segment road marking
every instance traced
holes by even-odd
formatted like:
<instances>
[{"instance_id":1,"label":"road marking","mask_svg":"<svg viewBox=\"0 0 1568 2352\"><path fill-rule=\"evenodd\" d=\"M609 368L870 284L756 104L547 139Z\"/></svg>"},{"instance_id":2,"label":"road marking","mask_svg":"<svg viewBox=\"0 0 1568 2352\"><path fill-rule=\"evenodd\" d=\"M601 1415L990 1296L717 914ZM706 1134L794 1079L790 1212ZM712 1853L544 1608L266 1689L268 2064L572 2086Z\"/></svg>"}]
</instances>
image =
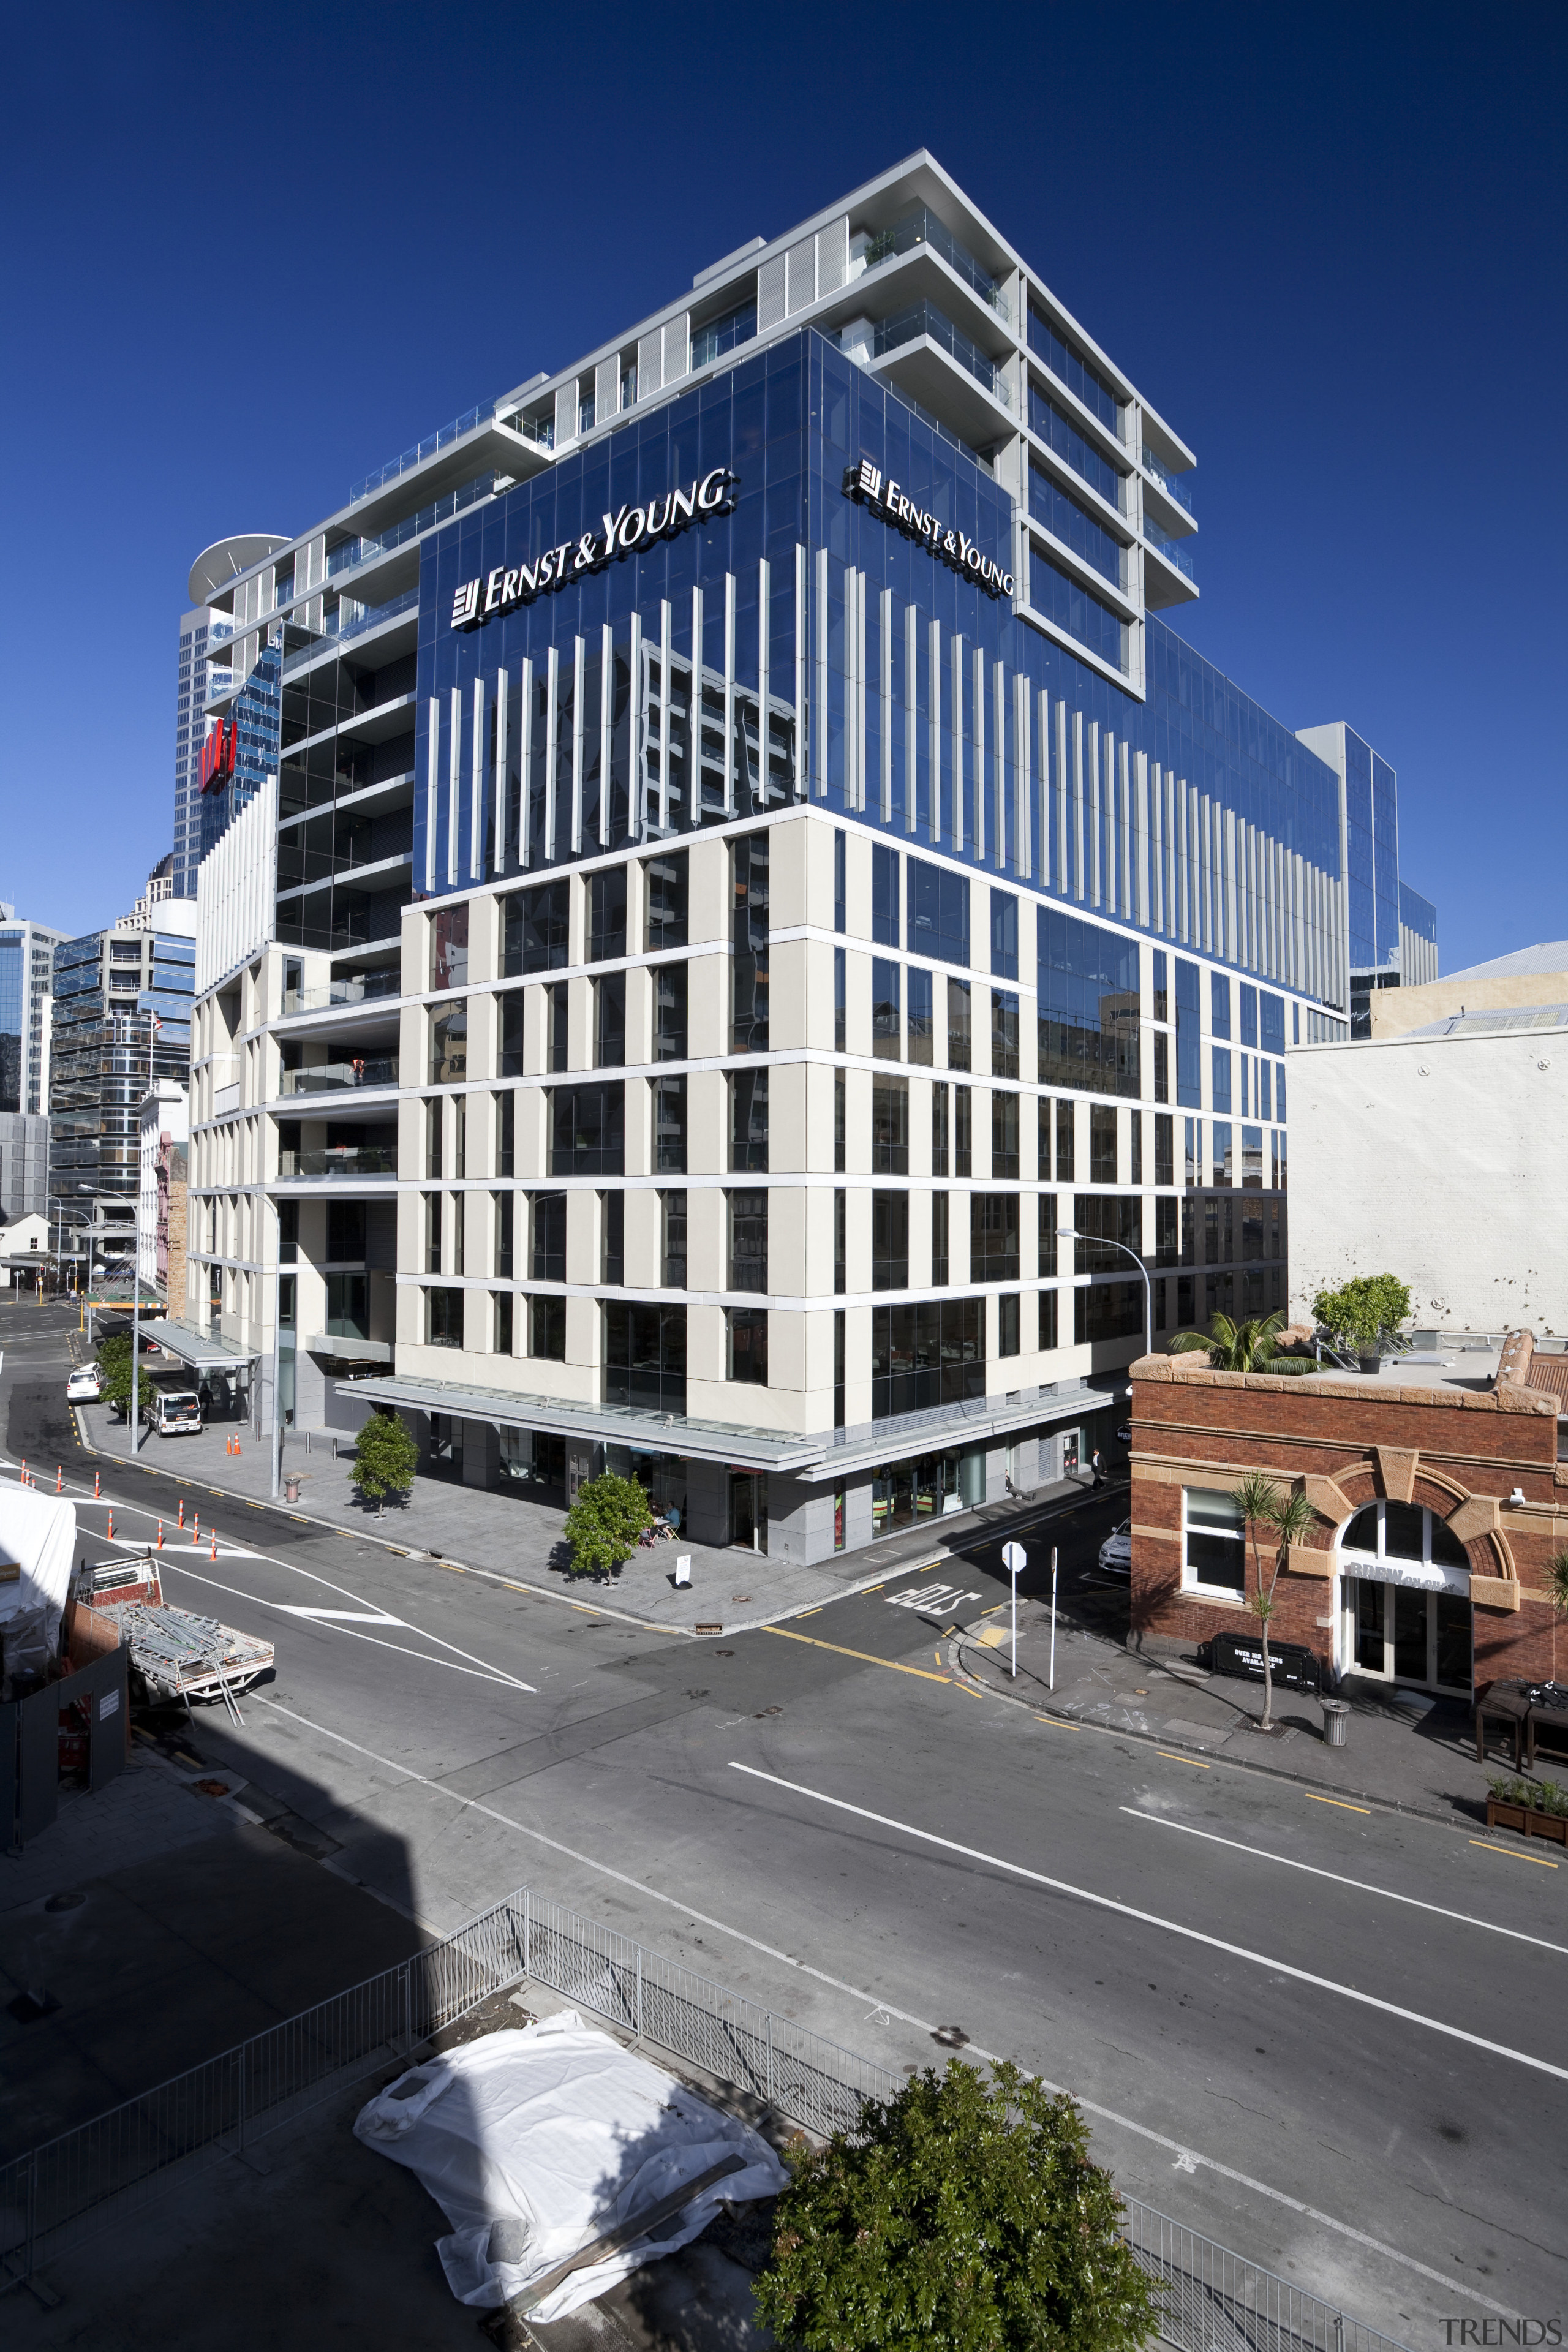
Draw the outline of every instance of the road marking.
<instances>
[{"instance_id":1,"label":"road marking","mask_svg":"<svg viewBox=\"0 0 1568 2352\"><path fill-rule=\"evenodd\" d=\"M1065 1895L1305 1983L1567 2082L1568 2068L1478 2035L1294 1965L1025 1866L734 1760L730 1768L767 1783Z\"/></svg>"},{"instance_id":2,"label":"road marking","mask_svg":"<svg viewBox=\"0 0 1568 2352\"><path fill-rule=\"evenodd\" d=\"M373 1645L389 1649L422 1664L431 1664L533 1695L537 1688L477 1659L415 1625L391 1620L419 1637L456 1653L452 1657L433 1656L399 1644L377 1640L374 1634L355 1631L350 1624L329 1624L327 1629L341 1632L348 1638L369 1642ZM265 1600L256 1594L197 1573L164 1554L163 1567L194 1581L279 1613L300 1614L289 1605Z\"/></svg>"},{"instance_id":3,"label":"road marking","mask_svg":"<svg viewBox=\"0 0 1568 2352\"><path fill-rule=\"evenodd\" d=\"M337 1610L292 1604L276 1604L287 1613L304 1619L321 1621L376 1623L404 1630L411 1630L406 1622L382 1612L372 1610L359 1611Z\"/></svg>"},{"instance_id":4,"label":"road marking","mask_svg":"<svg viewBox=\"0 0 1568 2352\"><path fill-rule=\"evenodd\" d=\"M253 1690L252 1701L464 1808L477 1812L694 1922L704 1925L834 1990L847 1994L929 2037L935 2029L931 2021L905 2011L674 1896L478 1800L467 1797ZM1073 2093L1079 2106L1086 2113L1271 2201L1452 2292L1454 2278L1265 2182L1196 2151L1138 2121ZM1497 2304L1467 2284L1463 2291L1469 2301L1512 2320L1513 2308ZM998 2054L972 2042L970 2053L984 2063L995 2064ZM1037 2076L1047 2092L1058 2095L1067 2087Z\"/></svg>"},{"instance_id":5,"label":"road marking","mask_svg":"<svg viewBox=\"0 0 1568 2352\"><path fill-rule=\"evenodd\" d=\"M1310 1800L1365 1815L1370 1815L1372 1808L1338 1800L1309 1790L1305 1792Z\"/></svg>"},{"instance_id":6,"label":"road marking","mask_svg":"<svg viewBox=\"0 0 1568 2352\"><path fill-rule=\"evenodd\" d=\"M1167 1751L1154 1751L1164 1759L1181 1762L1195 1769L1207 1769L1211 1768L1208 1762ZM1123 1807L1122 1811L1131 1810Z\"/></svg>"},{"instance_id":7,"label":"road marking","mask_svg":"<svg viewBox=\"0 0 1568 2352\"><path fill-rule=\"evenodd\" d=\"M1121 1811L1135 1818L1226 1846L1258 1859L1265 1859L1350 1887L1426 1910L1461 1923L1476 1926L1568 1957L1568 1947L1389 1889L1356 1880L1346 1875L1179 1822L1130 1806L1121 1806ZM1539 1857L1517 1854L1514 1858L1534 1861ZM1508 1853L1511 1850L1491 1846L1490 1850ZM1486 1843L1472 1839L1468 1843L1479 1845Z\"/></svg>"},{"instance_id":8,"label":"road marking","mask_svg":"<svg viewBox=\"0 0 1568 2352\"><path fill-rule=\"evenodd\" d=\"M1065 1719L1037 1714L1035 1717L1037 1721L1055 1727L1077 1730L1082 1727L1078 1724Z\"/></svg>"},{"instance_id":9,"label":"road marking","mask_svg":"<svg viewBox=\"0 0 1568 2352\"><path fill-rule=\"evenodd\" d=\"M952 1682L949 1675L851 1649L814 1637L805 1636L780 1626L764 1626L762 1630L777 1637L790 1639L852 1658L864 1663L870 1663L896 1671L943 1683Z\"/></svg>"},{"instance_id":10,"label":"road marking","mask_svg":"<svg viewBox=\"0 0 1568 2352\"><path fill-rule=\"evenodd\" d=\"M1509 1858L1530 1863L1554 1869L1561 1865L1546 1858L1492 1844L1488 1842L1472 1839L1468 1842L1473 1846L1502 1854ZM1560 1949L1564 1948L1552 1946L1548 1948Z\"/></svg>"},{"instance_id":11,"label":"road marking","mask_svg":"<svg viewBox=\"0 0 1568 2352\"><path fill-rule=\"evenodd\" d=\"M984 1599L984 1592L970 1591L944 1583L931 1588L908 1587L899 1592L885 1594L885 1604L921 1611L938 1607L943 1614L951 1615L959 1603L965 1601L978 1601Z\"/></svg>"}]
</instances>

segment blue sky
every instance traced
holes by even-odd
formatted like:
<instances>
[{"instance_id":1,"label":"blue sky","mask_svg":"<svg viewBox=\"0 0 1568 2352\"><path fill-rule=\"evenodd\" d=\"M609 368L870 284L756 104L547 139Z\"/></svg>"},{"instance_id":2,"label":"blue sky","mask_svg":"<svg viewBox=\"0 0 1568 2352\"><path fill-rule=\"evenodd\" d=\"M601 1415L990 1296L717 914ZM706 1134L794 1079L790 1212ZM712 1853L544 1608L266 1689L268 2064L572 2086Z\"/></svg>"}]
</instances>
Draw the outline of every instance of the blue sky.
<instances>
[{"instance_id":1,"label":"blue sky","mask_svg":"<svg viewBox=\"0 0 1568 2352\"><path fill-rule=\"evenodd\" d=\"M1446 970L1563 934L1563 770L1564 183L1562 120L1568 15L1561 5L1162 6L633 8L279 5L241 15L140 3L9 20L4 186L5 562L0 579L0 898L74 931L124 912L171 839L176 626L195 552L230 530L296 530L342 501L351 481L461 411L618 331L752 234L772 235L923 142L932 150L1196 450L1202 603L1180 615L1183 633L1290 727L1345 717L1398 769L1405 877L1436 900Z\"/></svg>"}]
</instances>

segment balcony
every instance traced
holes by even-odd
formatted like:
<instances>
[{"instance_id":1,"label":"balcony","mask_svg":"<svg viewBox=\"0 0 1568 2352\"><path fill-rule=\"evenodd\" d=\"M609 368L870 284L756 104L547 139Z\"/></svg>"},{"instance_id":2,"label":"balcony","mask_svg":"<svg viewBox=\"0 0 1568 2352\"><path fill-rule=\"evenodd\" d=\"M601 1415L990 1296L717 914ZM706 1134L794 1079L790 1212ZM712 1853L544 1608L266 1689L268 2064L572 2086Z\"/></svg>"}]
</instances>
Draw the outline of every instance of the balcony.
<instances>
[{"instance_id":1,"label":"balcony","mask_svg":"<svg viewBox=\"0 0 1568 2352\"><path fill-rule=\"evenodd\" d=\"M1183 478L1171 472L1145 442L1142 445L1141 460L1143 468L1171 499L1189 516L1194 516L1193 494L1191 488Z\"/></svg>"},{"instance_id":2,"label":"balcony","mask_svg":"<svg viewBox=\"0 0 1568 2352\"><path fill-rule=\"evenodd\" d=\"M1142 525L1143 537L1164 560L1172 564L1190 582L1195 585L1195 567L1189 542L1174 539L1164 531L1145 513Z\"/></svg>"},{"instance_id":3,"label":"balcony","mask_svg":"<svg viewBox=\"0 0 1568 2352\"><path fill-rule=\"evenodd\" d=\"M281 1076L280 1096L294 1097L394 1087L398 1084L399 1056L392 1055L320 1065L313 1067L284 1071Z\"/></svg>"},{"instance_id":4,"label":"balcony","mask_svg":"<svg viewBox=\"0 0 1568 2352\"><path fill-rule=\"evenodd\" d=\"M284 676L292 674L332 646L353 640L385 622L418 607L419 591L415 587L379 605L363 606L344 598L333 614L325 616L323 627L285 657Z\"/></svg>"},{"instance_id":5,"label":"balcony","mask_svg":"<svg viewBox=\"0 0 1568 2352\"><path fill-rule=\"evenodd\" d=\"M289 1181L300 1178L395 1178L397 1173L397 1152L395 1145L312 1147L281 1150L279 1162L279 1181Z\"/></svg>"},{"instance_id":6,"label":"balcony","mask_svg":"<svg viewBox=\"0 0 1568 2352\"><path fill-rule=\"evenodd\" d=\"M284 990L282 1012L288 1014L327 1008L356 1005L375 999L398 996L402 977L397 968L349 975L322 985Z\"/></svg>"},{"instance_id":7,"label":"balcony","mask_svg":"<svg viewBox=\"0 0 1568 2352\"><path fill-rule=\"evenodd\" d=\"M845 329L840 346L854 357L862 351L876 360L925 337L961 365L1003 406L1011 408L1011 397L1004 373L933 304L922 301L885 320L872 323L868 340L864 327Z\"/></svg>"},{"instance_id":8,"label":"balcony","mask_svg":"<svg viewBox=\"0 0 1568 2352\"><path fill-rule=\"evenodd\" d=\"M891 227L851 240L851 280L924 245L938 255L1002 320L1011 324L1012 306L996 283L936 215L923 206L916 206Z\"/></svg>"},{"instance_id":9,"label":"balcony","mask_svg":"<svg viewBox=\"0 0 1568 2352\"><path fill-rule=\"evenodd\" d=\"M494 416L496 401L474 407L352 487L347 503L353 506L418 465L446 446Z\"/></svg>"},{"instance_id":10,"label":"balcony","mask_svg":"<svg viewBox=\"0 0 1568 2352\"><path fill-rule=\"evenodd\" d=\"M501 488L511 487L508 477L486 473L374 537L361 537L345 541L328 551L327 573L329 580L387 553L447 521L476 503L497 495Z\"/></svg>"}]
</instances>

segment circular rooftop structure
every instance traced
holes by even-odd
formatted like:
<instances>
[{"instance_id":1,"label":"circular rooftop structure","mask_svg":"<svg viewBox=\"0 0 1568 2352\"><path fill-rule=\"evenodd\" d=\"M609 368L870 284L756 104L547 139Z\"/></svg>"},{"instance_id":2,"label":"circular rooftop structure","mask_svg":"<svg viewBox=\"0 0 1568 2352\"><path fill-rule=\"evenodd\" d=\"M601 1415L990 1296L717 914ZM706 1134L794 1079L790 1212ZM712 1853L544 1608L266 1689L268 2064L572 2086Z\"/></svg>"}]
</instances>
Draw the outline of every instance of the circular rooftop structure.
<instances>
[{"instance_id":1,"label":"circular rooftop structure","mask_svg":"<svg viewBox=\"0 0 1568 2352\"><path fill-rule=\"evenodd\" d=\"M232 580L290 543L293 534L240 534L219 540L202 551L191 567L187 584L192 606L209 605Z\"/></svg>"}]
</instances>

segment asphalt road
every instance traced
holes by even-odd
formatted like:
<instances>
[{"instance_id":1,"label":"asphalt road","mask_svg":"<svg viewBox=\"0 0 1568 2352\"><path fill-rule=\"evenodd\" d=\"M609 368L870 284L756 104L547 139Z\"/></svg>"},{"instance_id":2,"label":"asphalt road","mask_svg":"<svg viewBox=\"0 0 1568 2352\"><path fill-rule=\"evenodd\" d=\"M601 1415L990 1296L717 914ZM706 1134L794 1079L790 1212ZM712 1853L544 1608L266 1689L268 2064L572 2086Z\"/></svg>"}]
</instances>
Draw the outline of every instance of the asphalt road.
<instances>
[{"instance_id":1,"label":"asphalt road","mask_svg":"<svg viewBox=\"0 0 1568 2352\"><path fill-rule=\"evenodd\" d=\"M437 1926L449 1926L524 1878L894 2066L937 2058L930 2030L954 2026L982 2053L1014 2055L1088 2103L1100 2153L1133 2193L1417 2347L1447 2317L1500 2311L1550 2318L1563 2303L1563 2126L1568 2109L1568 1874L1445 1828L1315 1799L1299 1787L1006 1707L952 1678L944 1629L1005 1601L994 1533L958 1563L829 1605L786 1626L701 1644L637 1632L584 1604L543 1599L204 1490L219 1548L174 1543L162 1448L156 1473L117 1468L80 1519L96 1544L112 1492L118 1539L138 1541L163 1512L168 1595L277 1643L278 1680L246 1701L241 1733L209 1714L195 1727L198 1750L244 1769L287 1833ZM8 1458L83 1465L62 1407L64 1338L0 1311ZM1069 1586L1121 1507L1110 1496L1027 1530L1035 1588L1056 1539Z\"/></svg>"}]
</instances>

